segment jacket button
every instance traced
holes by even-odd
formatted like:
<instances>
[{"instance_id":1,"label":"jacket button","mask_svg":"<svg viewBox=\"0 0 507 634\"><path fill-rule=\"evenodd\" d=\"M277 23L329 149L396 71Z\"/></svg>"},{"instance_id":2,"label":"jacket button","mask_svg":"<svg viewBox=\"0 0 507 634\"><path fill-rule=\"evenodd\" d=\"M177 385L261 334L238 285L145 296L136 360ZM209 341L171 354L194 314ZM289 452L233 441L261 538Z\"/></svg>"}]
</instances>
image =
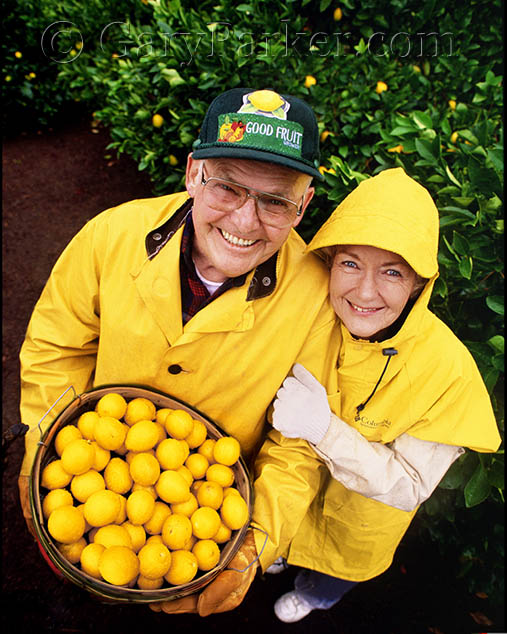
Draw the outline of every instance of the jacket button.
<instances>
[{"instance_id":1,"label":"jacket button","mask_svg":"<svg viewBox=\"0 0 507 634\"><path fill-rule=\"evenodd\" d=\"M152 235L153 240L158 241L160 241L162 238L162 234L157 232Z\"/></svg>"},{"instance_id":2,"label":"jacket button","mask_svg":"<svg viewBox=\"0 0 507 634\"><path fill-rule=\"evenodd\" d=\"M174 375L179 374L181 371L182 373L182 368L180 365L176 364L173 364L168 367L168 372Z\"/></svg>"}]
</instances>

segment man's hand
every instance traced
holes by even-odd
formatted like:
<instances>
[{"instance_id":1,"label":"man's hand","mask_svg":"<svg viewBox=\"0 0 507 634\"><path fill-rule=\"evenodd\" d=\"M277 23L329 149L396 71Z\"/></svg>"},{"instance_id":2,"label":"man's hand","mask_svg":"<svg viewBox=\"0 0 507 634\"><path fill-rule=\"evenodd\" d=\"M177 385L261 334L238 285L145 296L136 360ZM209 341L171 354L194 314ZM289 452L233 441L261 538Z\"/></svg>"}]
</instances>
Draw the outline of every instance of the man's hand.
<instances>
[{"instance_id":1,"label":"man's hand","mask_svg":"<svg viewBox=\"0 0 507 634\"><path fill-rule=\"evenodd\" d=\"M29 493L29 476L23 475L18 476L18 485L21 505L23 513L28 529L34 538L36 538L36 534L32 515L30 506Z\"/></svg>"},{"instance_id":2,"label":"man's hand","mask_svg":"<svg viewBox=\"0 0 507 634\"><path fill-rule=\"evenodd\" d=\"M228 611L234 609L241 603L249 588L254 578L258 564L253 530L249 530L246 535L245 540L225 571L221 572L199 595L193 595L172 601L150 604L149 608L156 612L163 611L169 614L188 613L196 613L202 616ZM243 572L236 571L248 568Z\"/></svg>"},{"instance_id":3,"label":"man's hand","mask_svg":"<svg viewBox=\"0 0 507 634\"><path fill-rule=\"evenodd\" d=\"M328 402L325 388L301 364L294 364L293 369L293 377L287 377L278 391L276 400L274 401L273 426L285 436L289 438L302 438L316 445L321 441L328 429L331 418L331 412Z\"/></svg>"}]
</instances>

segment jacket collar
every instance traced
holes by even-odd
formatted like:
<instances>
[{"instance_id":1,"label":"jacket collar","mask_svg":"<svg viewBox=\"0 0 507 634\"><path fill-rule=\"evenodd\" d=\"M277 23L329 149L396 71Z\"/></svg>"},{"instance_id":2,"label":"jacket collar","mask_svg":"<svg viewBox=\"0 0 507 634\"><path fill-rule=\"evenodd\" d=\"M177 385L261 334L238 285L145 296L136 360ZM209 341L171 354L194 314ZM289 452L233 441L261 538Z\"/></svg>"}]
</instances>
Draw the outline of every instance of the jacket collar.
<instances>
[{"instance_id":1,"label":"jacket collar","mask_svg":"<svg viewBox=\"0 0 507 634\"><path fill-rule=\"evenodd\" d=\"M184 223L193 206L193 199L190 198L167 220L163 224L149 232L146 237L145 243L148 259L153 259ZM269 296L275 290L277 278L276 269L278 254L277 252L266 261L260 264L255 270L248 289L247 298L247 302Z\"/></svg>"}]
</instances>

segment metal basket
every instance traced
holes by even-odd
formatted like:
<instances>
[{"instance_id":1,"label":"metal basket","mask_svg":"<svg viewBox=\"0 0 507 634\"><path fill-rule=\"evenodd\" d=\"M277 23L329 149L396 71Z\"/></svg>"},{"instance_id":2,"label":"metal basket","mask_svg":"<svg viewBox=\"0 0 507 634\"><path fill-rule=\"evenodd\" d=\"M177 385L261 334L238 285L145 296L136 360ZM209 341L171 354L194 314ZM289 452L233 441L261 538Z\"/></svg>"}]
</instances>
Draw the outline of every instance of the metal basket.
<instances>
[{"instance_id":1,"label":"metal basket","mask_svg":"<svg viewBox=\"0 0 507 634\"><path fill-rule=\"evenodd\" d=\"M30 506L41 553L54 571L104 601L126 603L144 603L173 600L195 593L211 582L230 562L243 542L248 528L249 521L240 529L232 532L231 538L222 548L219 562L215 568L198 576L189 583L153 590L144 590L122 586L116 586L92 577L84 572L77 566L72 564L61 554L52 538L47 531L42 511L42 503L40 487L41 473L47 464L58 457L54 447L54 440L57 433L64 425L75 424L82 413L95 409L96 402L104 395L111 392L120 393L126 400L141 397L151 400L157 408L181 409L187 411L194 419L202 421L206 426L209 438L217 439L226 435L214 422L189 405L177 399L154 389L130 385L115 385L93 389L78 396L60 413L41 437L31 473L30 482ZM252 502L252 492L250 479L245 462L240 458L232 467L235 478L235 484L247 504L250 518Z\"/></svg>"}]
</instances>

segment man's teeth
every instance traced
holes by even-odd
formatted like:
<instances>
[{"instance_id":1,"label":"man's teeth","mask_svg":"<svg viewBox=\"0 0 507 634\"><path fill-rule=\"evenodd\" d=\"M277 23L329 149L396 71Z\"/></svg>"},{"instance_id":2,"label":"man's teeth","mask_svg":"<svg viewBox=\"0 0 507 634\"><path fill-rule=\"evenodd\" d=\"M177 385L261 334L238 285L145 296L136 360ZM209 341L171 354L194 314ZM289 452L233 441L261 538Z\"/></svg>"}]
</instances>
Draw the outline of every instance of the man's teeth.
<instances>
[{"instance_id":1,"label":"man's teeth","mask_svg":"<svg viewBox=\"0 0 507 634\"><path fill-rule=\"evenodd\" d=\"M352 303L351 302L352 307L359 312L366 313L370 312L374 312L379 309L375 308L362 308Z\"/></svg>"},{"instance_id":2,"label":"man's teeth","mask_svg":"<svg viewBox=\"0 0 507 634\"><path fill-rule=\"evenodd\" d=\"M235 236L221 229L222 236L230 243L237 246L241 246L246 247L250 246L256 242L256 240L248 240L241 238Z\"/></svg>"}]
</instances>

